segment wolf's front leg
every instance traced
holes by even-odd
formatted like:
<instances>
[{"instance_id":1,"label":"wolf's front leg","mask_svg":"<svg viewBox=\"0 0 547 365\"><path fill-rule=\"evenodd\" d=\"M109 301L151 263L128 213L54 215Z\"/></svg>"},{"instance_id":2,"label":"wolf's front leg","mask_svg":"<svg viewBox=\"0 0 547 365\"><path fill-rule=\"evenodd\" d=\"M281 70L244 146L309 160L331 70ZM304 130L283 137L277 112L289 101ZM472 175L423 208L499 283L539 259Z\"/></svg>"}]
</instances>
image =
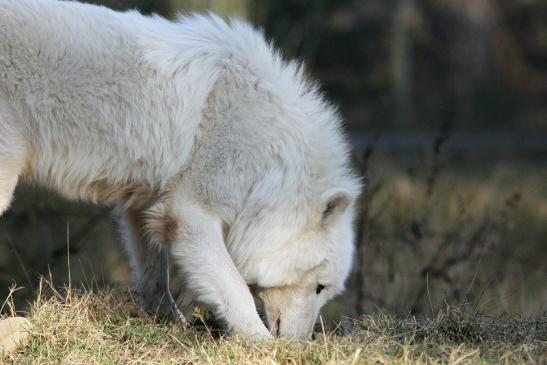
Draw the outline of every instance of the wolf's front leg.
<instances>
[{"instance_id":1,"label":"wolf's front leg","mask_svg":"<svg viewBox=\"0 0 547 365\"><path fill-rule=\"evenodd\" d=\"M250 290L238 271L227 251L223 238L221 221L208 213L198 205L184 202L179 211L174 212L176 220L179 224L174 242L170 246L170 252L186 279L197 300L213 307L219 317L225 320L230 330L253 340L264 340L272 337L258 315Z\"/></svg>"},{"instance_id":2,"label":"wolf's front leg","mask_svg":"<svg viewBox=\"0 0 547 365\"><path fill-rule=\"evenodd\" d=\"M116 215L118 215L122 240L129 259L134 288L136 292L139 303L144 310L152 314L162 317L174 317L180 319L185 324L187 323L186 319L177 306L171 295L169 288L169 262L166 249L161 247L156 247L147 236L144 231L144 220L142 216L142 212L138 210L123 210L119 206L116 211Z\"/></svg>"}]
</instances>

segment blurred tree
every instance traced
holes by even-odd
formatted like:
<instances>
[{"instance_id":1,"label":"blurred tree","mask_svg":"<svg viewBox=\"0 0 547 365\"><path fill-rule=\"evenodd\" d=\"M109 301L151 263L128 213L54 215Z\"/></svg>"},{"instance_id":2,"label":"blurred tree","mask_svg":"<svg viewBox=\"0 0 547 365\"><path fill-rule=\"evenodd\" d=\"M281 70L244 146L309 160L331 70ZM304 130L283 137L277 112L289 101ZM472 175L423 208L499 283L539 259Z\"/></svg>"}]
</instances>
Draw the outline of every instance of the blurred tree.
<instances>
[{"instance_id":1,"label":"blurred tree","mask_svg":"<svg viewBox=\"0 0 547 365\"><path fill-rule=\"evenodd\" d=\"M359 2L350 0L327 0L315 2L307 1L270 1L251 3L251 14L255 22L264 27L267 34L275 40L284 49L286 54L304 58L312 72L323 82L328 92L342 108L349 119L356 122L370 121L372 115L378 115L381 108L380 97L392 82L388 60L388 33L386 29L397 5L397 1L391 0Z\"/></svg>"},{"instance_id":2,"label":"blurred tree","mask_svg":"<svg viewBox=\"0 0 547 365\"><path fill-rule=\"evenodd\" d=\"M547 2L538 0L518 1L482 0L384 0L358 1L346 0L300 1L290 0L265 0L250 3L251 18L258 24L264 26L268 35L277 41L287 54L304 58L313 73L324 83L326 91L341 105L346 118L355 125L415 128L435 128L446 122L468 128L503 126L547 127L547 118L529 119L530 110L538 110L534 101L543 97L546 89L547 25ZM541 116L547 114L547 108L544 104L540 109Z\"/></svg>"}]
</instances>

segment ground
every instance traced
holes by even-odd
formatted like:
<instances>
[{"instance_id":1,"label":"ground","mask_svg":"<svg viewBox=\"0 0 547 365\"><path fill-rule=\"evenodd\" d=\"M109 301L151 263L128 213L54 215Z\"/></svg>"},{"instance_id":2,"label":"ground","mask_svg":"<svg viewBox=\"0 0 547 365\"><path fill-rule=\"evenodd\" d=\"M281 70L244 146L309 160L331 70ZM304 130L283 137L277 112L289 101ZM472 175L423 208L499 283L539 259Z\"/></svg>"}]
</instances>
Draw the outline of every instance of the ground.
<instances>
[{"instance_id":1,"label":"ground","mask_svg":"<svg viewBox=\"0 0 547 365\"><path fill-rule=\"evenodd\" d=\"M306 342L284 340L255 344L250 344L239 338L226 336L199 321L188 329L183 329L179 324L159 321L138 311L129 294L120 290L55 289L43 281L36 299L32 304L28 316L34 325L31 342L16 354L0 359L0 363L47 364L135 364L139 363L188 364L394 364L538 364L547 362L547 317L526 320L507 317L491 317L484 314L478 314L460 307L448 307L432 319L410 317L400 318L382 314L359 317L332 331L324 331L319 324L313 340ZM4 304L5 309L10 306L9 301Z\"/></svg>"}]
</instances>

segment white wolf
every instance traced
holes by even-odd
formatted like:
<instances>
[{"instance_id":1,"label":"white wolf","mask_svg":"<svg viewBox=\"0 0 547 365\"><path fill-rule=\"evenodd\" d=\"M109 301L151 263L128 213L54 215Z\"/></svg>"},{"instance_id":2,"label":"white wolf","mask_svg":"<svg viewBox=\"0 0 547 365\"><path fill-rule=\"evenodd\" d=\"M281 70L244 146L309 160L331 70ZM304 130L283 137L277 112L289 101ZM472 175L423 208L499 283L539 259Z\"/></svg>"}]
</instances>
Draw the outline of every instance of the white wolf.
<instances>
[{"instance_id":1,"label":"white wolf","mask_svg":"<svg viewBox=\"0 0 547 365\"><path fill-rule=\"evenodd\" d=\"M134 281L146 309L164 305L168 292L164 278L166 266L160 250L167 249L196 300L211 306L231 330L258 340L278 335L303 338L310 335L321 306L342 289L352 263L352 220L360 183L349 168L348 145L342 135L338 116L305 78L298 64L284 62L258 31L237 19L228 23L215 16L190 16L171 22L156 16L146 17L134 12L117 12L98 6L49 0L0 0L0 215L7 209L18 180L44 184L71 198L106 204L120 201ZM268 330L257 313L252 294L264 301Z\"/></svg>"}]
</instances>

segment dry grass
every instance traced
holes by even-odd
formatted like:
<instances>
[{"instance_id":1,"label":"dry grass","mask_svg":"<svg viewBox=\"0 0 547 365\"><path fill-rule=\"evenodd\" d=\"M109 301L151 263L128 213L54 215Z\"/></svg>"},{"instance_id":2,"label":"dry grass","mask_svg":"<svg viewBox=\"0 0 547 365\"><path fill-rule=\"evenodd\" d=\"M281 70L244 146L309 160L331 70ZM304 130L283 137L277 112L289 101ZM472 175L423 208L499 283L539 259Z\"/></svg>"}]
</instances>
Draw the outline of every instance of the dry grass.
<instances>
[{"instance_id":1,"label":"dry grass","mask_svg":"<svg viewBox=\"0 0 547 365\"><path fill-rule=\"evenodd\" d=\"M403 315L407 313L433 315L447 304L467 303L487 313L509 313L536 316L547 310L547 273L544 268L547 257L547 191L544 184L547 174L535 162L515 161L476 161L452 159L449 165L439 162L435 154L424 159L392 160L387 154L366 154L358 164L368 178L367 191L362 197L357 228L357 251L353 274L348 285L349 291L343 302L353 304L346 313L357 314L375 312L379 308L384 311Z\"/></svg>"},{"instance_id":2,"label":"dry grass","mask_svg":"<svg viewBox=\"0 0 547 365\"><path fill-rule=\"evenodd\" d=\"M64 294L43 283L38 297L32 305L28 316L34 325L31 343L14 356L5 358L1 362L23 364L121 364L153 363L180 364L186 363L237 364L426 364L475 364L494 363L519 364L524 363L537 364L546 362L547 326L546 318L530 321L469 315L458 309L443 310L435 319L398 318L380 314L360 318L345 329L327 333L319 330L314 341L300 342L284 340L250 345L238 338L224 336L204 325L197 325L185 330L175 323L159 322L137 310L129 295L115 290L96 292L85 290L65 290Z\"/></svg>"}]
</instances>

